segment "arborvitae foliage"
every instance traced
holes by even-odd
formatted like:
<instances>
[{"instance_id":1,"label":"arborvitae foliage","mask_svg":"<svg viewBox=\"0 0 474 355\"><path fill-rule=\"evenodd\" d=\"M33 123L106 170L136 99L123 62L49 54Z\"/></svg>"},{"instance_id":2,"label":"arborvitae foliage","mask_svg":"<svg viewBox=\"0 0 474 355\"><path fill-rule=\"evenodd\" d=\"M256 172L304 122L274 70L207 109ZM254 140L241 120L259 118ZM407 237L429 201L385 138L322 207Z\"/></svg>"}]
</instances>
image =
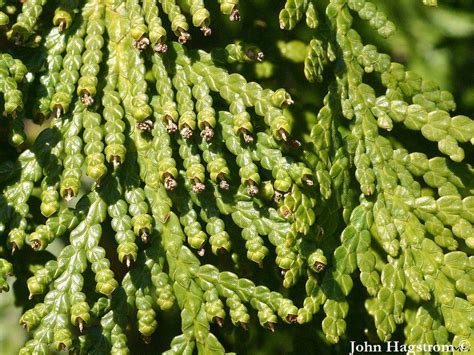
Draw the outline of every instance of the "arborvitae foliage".
<instances>
[{"instance_id":1,"label":"arborvitae foliage","mask_svg":"<svg viewBox=\"0 0 474 355\"><path fill-rule=\"evenodd\" d=\"M16 302L25 308L19 323L31 334L20 354L42 354L65 349L84 354L117 354L140 353L130 342L138 332L146 343L160 343L160 328L167 328L167 312L181 321L181 331L173 336L167 354L224 354L217 328L228 323L247 329L253 318L278 336L278 323L317 323L329 343L351 340L346 319L351 307L365 305L365 313L373 317L375 332L367 331L368 340L388 341L394 336L408 344L474 344L474 196L474 171L466 158L474 143L474 121L456 113L453 95L394 61L362 38L352 22L364 20L382 37L390 37L396 27L373 2L362 0L289 0L274 14L271 31L305 31L300 40L274 41L282 57L288 58L325 99L301 109L284 88L268 88L231 71L250 72L253 67L261 80L273 77L272 56L265 56L257 46L242 41L227 23L240 21L239 0L223 0L209 6L201 0L26 0L21 6L9 0L0 2L4 45L0 59L1 127L15 150L3 140L0 167L0 257L0 287L8 292L7 276L15 275ZM26 119L51 122L29 146L23 127ZM214 48L212 37L193 46L192 37L212 34L228 45ZM243 5L249 15L260 8L260 1ZM239 347L223 332L230 349ZM274 282L275 270L279 270L281 288ZM51 252L53 244L60 247L55 256ZM425 5L436 6L436 1L422 1Z\"/></svg>"}]
</instances>

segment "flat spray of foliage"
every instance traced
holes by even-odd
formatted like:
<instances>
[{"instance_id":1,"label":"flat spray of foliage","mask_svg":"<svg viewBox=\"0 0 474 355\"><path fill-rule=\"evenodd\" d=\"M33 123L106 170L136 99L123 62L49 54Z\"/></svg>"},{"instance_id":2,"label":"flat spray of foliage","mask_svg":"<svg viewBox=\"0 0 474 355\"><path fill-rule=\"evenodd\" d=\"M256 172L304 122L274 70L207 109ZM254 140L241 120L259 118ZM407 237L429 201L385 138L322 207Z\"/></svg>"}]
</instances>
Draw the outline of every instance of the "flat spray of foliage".
<instances>
[{"instance_id":1,"label":"flat spray of foliage","mask_svg":"<svg viewBox=\"0 0 474 355\"><path fill-rule=\"evenodd\" d=\"M53 350L70 350L83 354L134 354L127 344L130 333L139 332L146 343L167 324L157 324L157 314L178 308L182 331L173 338L166 354L223 354L225 350L213 329L228 322L246 329L251 317L257 317L261 326L273 331L279 322L302 324L323 313L320 327L329 343L337 343L344 338L353 282L361 283L366 289L365 309L373 318L378 339L386 342L400 326L407 344L459 344L468 339L474 346L474 173L464 154L474 142L474 123L470 118L450 113L456 108L451 94L398 64L364 40L352 26L354 18L365 21L384 38L390 36L396 27L372 2L361 0L287 0L279 14L279 31L307 25L312 36L306 44L286 48L290 56L302 58L306 79L325 88L326 95L306 133L295 136L293 132L305 120L287 112L293 100L284 89L270 90L227 71L226 67L263 61L264 56L257 47L229 38L227 47L206 51L186 49L191 42L190 23L209 37L213 30L210 18L223 15L209 12L202 0L57 0L26 0L16 13L12 2L1 0L0 23L9 43L0 55L1 127L20 155L0 160L0 257L0 287L8 292L7 276L14 274L30 292L20 324L32 334L20 354L46 354ZM239 265L246 258L262 267L262 274L278 267L285 292L276 291L241 276ZM406 149L390 135L404 128L418 132L419 145L434 141L432 155ZM24 118L52 121L31 146L25 146ZM29 68L14 54L39 46L41 65ZM220 11L231 21L240 21L238 0L219 0ZM65 242L57 257L44 249L57 240ZM301 284L297 297L290 289ZM437 1L422 1L434 7Z\"/></svg>"}]
</instances>

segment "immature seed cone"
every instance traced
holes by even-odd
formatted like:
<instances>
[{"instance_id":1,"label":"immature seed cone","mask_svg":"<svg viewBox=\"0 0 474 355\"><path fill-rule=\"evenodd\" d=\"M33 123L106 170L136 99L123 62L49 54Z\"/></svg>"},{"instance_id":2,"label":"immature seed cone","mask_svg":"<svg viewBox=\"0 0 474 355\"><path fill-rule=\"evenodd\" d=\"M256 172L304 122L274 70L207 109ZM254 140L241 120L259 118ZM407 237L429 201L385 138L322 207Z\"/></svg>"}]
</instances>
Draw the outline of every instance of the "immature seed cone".
<instances>
[{"instance_id":1,"label":"immature seed cone","mask_svg":"<svg viewBox=\"0 0 474 355\"><path fill-rule=\"evenodd\" d=\"M318 273L323 271L326 269L327 265L327 260L323 253L322 249L318 249L310 255L308 259L308 264L310 268L314 271Z\"/></svg>"}]
</instances>

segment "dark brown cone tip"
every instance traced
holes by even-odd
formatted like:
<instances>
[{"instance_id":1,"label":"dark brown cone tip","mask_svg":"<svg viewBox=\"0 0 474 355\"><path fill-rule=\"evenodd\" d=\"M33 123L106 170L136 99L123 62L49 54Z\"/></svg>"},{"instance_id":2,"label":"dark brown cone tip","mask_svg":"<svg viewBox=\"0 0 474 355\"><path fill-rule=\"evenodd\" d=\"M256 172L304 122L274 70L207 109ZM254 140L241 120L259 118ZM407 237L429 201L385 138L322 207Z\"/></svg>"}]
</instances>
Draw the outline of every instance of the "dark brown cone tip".
<instances>
[{"instance_id":1,"label":"dark brown cone tip","mask_svg":"<svg viewBox=\"0 0 474 355\"><path fill-rule=\"evenodd\" d=\"M59 104L54 107L54 112L56 116L54 117L59 118L63 112L63 107Z\"/></svg>"},{"instance_id":2,"label":"dark brown cone tip","mask_svg":"<svg viewBox=\"0 0 474 355\"><path fill-rule=\"evenodd\" d=\"M15 42L14 42L16 46L20 46L22 44L21 35L18 33L17 32L14 36Z\"/></svg>"},{"instance_id":3,"label":"dark brown cone tip","mask_svg":"<svg viewBox=\"0 0 474 355\"><path fill-rule=\"evenodd\" d=\"M58 25L58 28L60 32L64 32L64 31L66 28L67 23L66 23L65 19L61 19Z\"/></svg>"},{"instance_id":4,"label":"dark brown cone tip","mask_svg":"<svg viewBox=\"0 0 474 355\"><path fill-rule=\"evenodd\" d=\"M310 186L314 186L314 181L309 175L305 175L304 177L303 175L302 181L305 185Z\"/></svg>"},{"instance_id":5,"label":"dark brown cone tip","mask_svg":"<svg viewBox=\"0 0 474 355\"><path fill-rule=\"evenodd\" d=\"M216 316L213 318L213 322L217 324L218 326L222 328L224 324L224 322L223 318Z\"/></svg>"},{"instance_id":6,"label":"dark brown cone tip","mask_svg":"<svg viewBox=\"0 0 474 355\"><path fill-rule=\"evenodd\" d=\"M192 190L196 193L200 193L204 191L205 189L205 185L197 179L196 178L193 182Z\"/></svg>"},{"instance_id":7,"label":"dark brown cone tip","mask_svg":"<svg viewBox=\"0 0 474 355\"><path fill-rule=\"evenodd\" d=\"M252 143L254 140L252 136L248 134L244 134L243 137L245 142L248 143Z\"/></svg>"},{"instance_id":8,"label":"dark brown cone tip","mask_svg":"<svg viewBox=\"0 0 474 355\"><path fill-rule=\"evenodd\" d=\"M95 183L96 185L96 187L101 187L101 186L103 175L97 178Z\"/></svg>"},{"instance_id":9,"label":"dark brown cone tip","mask_svg":"<svg viewBox=\"0 0 474 355\"><path fill-rule=\"evenodd\" d=\"M222 179L219 183L219 187L223 190L229 190L230 186L228 182L226 180Z\"/></svg>"},{"instance_id":10,"label":"dark brown cone tip","mask_svg":"<svg viewBox=\"0 0 474 355\"><path fill-rule=\"evenodd\" d=\"M248 130L244 128L240 128L239 131L242 136L243 139L245 143L251 143L255 140L254 139L252 135Z\"/></svg>"},{"instance_id":11,"label":"dark brown cone tip","mask_svg":"<svg viewBox=\"0 0 474 355\"><path fill-rule=\"evenodd\" d=\"M264 327L271 331L273 334L275 331L275 323L271 322L266 322L264 325Z\"/></svg>"},{"instance_id":12,"label":"dark brown cone tip","mask_svg":"<svg viewBox=\"0 0 474 355\"><path fill-rule=\"evenodd\" d=\"M124 258L124 263L127 268L128 268L129 270L132 265L134 261L133 257L130 255L125 255Z\"/></svg>"},{"instance_id":13,"label":"dark brown cone tip","mask_svg":"<svg viewBox=\"0 0 474 355\"><path fill-rule=\"evenodd\" d=\"M283 141L288 144L291 148L296 149L300 148L301 146L301 142L300 142L296 139L291 138L286 130L282 129L280 129L279 128L278 133Z\"/></svg>"},{"instance_id":14,"label":"dark brown cone tip","mask_svg":"<svg viewBox=\"0 0 474 355\"><path fill-rule=\"evenodd\" d=\"M140 51L142 51L147 48L150 43L149 39L146 37L141 37L140 39L135 41L134 44L135 47Z\"/></svg>"},{"instance_id":15,"label":"dark brown cone tip","mask_svg":"<svg viewBox=\"0 0 474 355\"><path fill-rule=\"evenodd\" d=\"M171 176L169 174L165 177L164 181L164 185L167 190L172 191L177 187L177 183L175 179Z\"/></svg>"},{"instance_id":16,"label":"dark brown cone tip","mask_svg":"<svg viewBox=\"0 0 474 355\"><path fill-rule=\"evenodd\" d=\"M203 26L202 25L201 30L206 37L211 36L212 32L211 28L207 26Z\"/></svg>"},{"instance_id":17,"label":"dark brown cone tip","mask_svg":"<svg viewBox=\"0 0 474 355\"><path fill-rule=\"evenodd\" d=\"M36 251L40 249L41 247L41 241L37 240L33 240L31 244L32 249Z\"/></svg>"},{"instance_id":18,"label":"dark brown cone tip","mask_svg":"<svg viewBox=\"0 0 474 355\"><path fill-rule=\"evenodd\" d=\"M254 49L256 48L248 48L245 53L248 58L254 61L262 62L265 58L264 53L260 51L258 52Z\"/></svg>"},{"instance_id":19,"label":"dark brown cone tip","mask_svg":"<svg viewBox=\"0 0 474 355\"><path fill-rule=\"evenodd\" d=\"M293 314L288 314L286 317L287 322L292 324L296 324L297 322L297 320L298 316Z\"/></svg>"},{"instance_id":20,"label":"dark brown cone tip","mask_svg":"<svg viewBox=\"0 0 474 355\"><path fill-rule=\"evenodd\" d=\"M114 170L115 169L119 166L120 166L122 162L120 156L114 155L111 158L111 162L113 166Z\"/></svg>"},{"instance_id":21,"label":"dark brown cone tip","mask_svg":"<svg viewBox=\"0 0 474 355\"><path fill-rule=\"evenodd\" d=\"M15 254L15 252L19 249L17 244L14 242L12 242L10 246L11 246L11 255Z\"/></svg>"},{"instance_id":22,"label":"dark brown cone tip","mask_svg":"<svg viewBox=\"0 0 474 355\"><path fill-rule=\"evenodd\" d=\"M273 198L275 202L279 202L283 196L283 193L277 190L275 190Z\"/></svg>"},{"instance_id":23,"label":"dark brown cone tip","mask_svg":"<svg viewBox=\"0 0 474 355\"><path fill-rule=\"evenodd\" d=\"M83 334L85 327L85 323L83 319L79 317L77 320L79 331L82 335Z\"/></svg>"},{"instance_id":24,"label":"dark brown cone tip","mask_svg":"<svg viewBox=\"0 0 474 355\"><path fill-rule=\"evenodd\" d=\"M289 218L292 214L292 211L289 209L284 209L282 213L282 215L285 219Z\"/></svg>"},{"instance_id":25,"label":"dark brown cone tip","mask_svg":"<svg viewBox=\"0 0 474 355\"><path fill-rule=\"evenodd\" d=\"M74 193L72 189L70 188L66 188L64 191L64 199L67 201L71 201L74 197Z\"/></svg>"},{"instance_id":26,"label":"dark brown cone tip","mask_svg":"<svg viewBox=\"0 0 474 355\"><path fill-rule=\"evenodd\" d=\"M326 266L325 264L320 262L316 262L315 264L314 262L314 268L317 272L321 272L325 270Z\"/></svg>"},{"instance_id":27,"label":"dark brown cone tip","mask_svg":"<svg viewBox=\"0 0 474 355\"><path fill-rule=\"evenodd\" d=\"M60 351L62 351L66 350L66 346L65 344L61 342L62 343L59 343L58 347Z\"/></svg>"},{"instance_id":28,"label":"dark brown cone tip","mask_svg":"<svg viewBox=\"0 0 474 355\"><path fill-rule=\"evenodd\" d=\"M246 331L248 331L248 324L244 322L240 322L240 320L237 324L243 329Z\"/></svg>"},{"instance_id":29,"label":"dark brown cone tip","mask_svg":"<svg viewBox=\"0 0 474 355\"><path fill-rule=\"evenodd\" d=\"M205 127L201 132L201 137L208 141L213 138L214 134L214 130L213 129L210 125L206 123L205 126Z\"/></svg>"},{"instance_id":30,"label":"dark brown cone tip","mask_svg":"<svg viewBox=\"0 0 474 355\"><path fill-rule=\"evenodd\" d=\"M147 228L141 228L139 231L139 235L142 241L142 242L147 243L149 242L149 237L150 233Z\"/></svg>"},{"instance_id":31,"label":"dark brown cone tip","mask_svg":"<svg viewBox=\"0 0 474 355\"><path fill-rule=\"evenodd\" d=\"M281 108L286 108L291 105L295 103L294 102L291 98L288 98L284 100L281 105Z\"/></svg>"},{"instance_id":32,"label":"dark brown cone tip","mask_svg":"<svg viewBox=\"0 0 474 355\"><path fill-rule=\"evenodd\" d=\"M219 187L223 190L229 190L230 186L230 185L226 179L224 173L223 175L222 173L218 175L219 185Z\"/></svg>"},{"instance_id":33,"label":"dark brown cone tip","mask_svg":"<svg viewBox=\"0 0 474 355\"><path fill-rule=\"evenodd\" d=\"M154 51L159 54L163 54L167 52L168 48L167 44L160 42L159 42L155 44L153 48Z\"/></svg>"},{"instance_id":34,"label":"dark brown cone tip","mask_svg":"<svg viewBox=\"0 0 474 355\"><path fill-rule=\"evenodd\" d=\"M241 17L238 8L234 8L232 12L229 17L230 21L236 22L240 21Z\"/></svg>"},{"instance_id":35,"label":"dark brown cone tip","mask_svg":"<svg viewBox=\"0 0 474 355\"><path fill-rule=\"evenodd\" d=\"M185 139L190 139L192 137L193 133L193 132L189 126L185 125L184 126L180 132L181 136Z\"/></svg>"},{"instance_id":36,"label":"dark brown cone tip","mask_svg":"<svg viewBox=\"0 0 474 355\"><path fill-rule=\"evenodd\" d=\"M281 129L278 130L278 133L283 141L286 142L288 142L289 138L289 135L287 131L281 128Z\"/></svg>"},{"instance_id":37,"label":"dark brown cone tip","mask_svg":"<svg viewBox=\"0 0 474 355\"><path fill-rule=\"evenodd\" d=\"M301 146L302 145L300 141L296 139L292 139L288 142L290 146L293 149L299 149Z\"/></svg>"},{"instance_id":38,"label":"dark brown cone tip","mask_svg":"<svg viewBox=\"0 0 474 355\"><path fill-rule=\"evenodd\" d=\"M153 128L153 123L151 120L147 119L141 122L137 122L136 125L137 129L138 129L143 132L151 132L151 131Z\"/></svg>"},{"instance_id":39,"label":"dark brown cone tip","mask_svg":"<svg viewBox=\"0 0 474 355\"><path fill-rule=\"evenodd\" d=\"M283 102L284 107L286 107L290 105L294 104L294 100L290 98L286 99L284 103Z\"/></svg>"},{"instance_id":40,"label":"dark brown cone tip","mask_svg":"<svg viewBox=\"0 0 474 355\"><path fill-rule=\"evenodd\" d=\"M178 127L176 124L169 115L166 115L165 118L166 126L168 134L169 133L173 133L177 131Z\"/></svg>"},{"instance_id":41,"label":"dark brown cone tip","mask_svg":"<svg viewBox=\"0 0 474 355\"><path fill-rule=\"evenodd\" d=\"M145 344L148 345L151 343L151 338L150 336L146 336L142 335L142 339Z\"/></svg>"},{"instance_id":42,"label":"dark brown cone tip","mask_svg":"<svg viewBox=\"0 0 474 355\"><path fill-rule=\"evenodd\" d=\"M247 192L251 198L257 195L259 191L258 187L255 183L255 182L251 180L247 180Z\"/></svg>"},{"instance_id":43,"label":"dark brown cone tip","mask_svg":"<svg viewBox=\"0 0 474 355\"><path fill-rule=\"evenodd\" d=\"M191 35L187 32L181 29L180 34L178 38L178 42L181 44L184 44L191 40Z\"/></svg>"},{"instance_id":44,"label":"dark brown cone tip","mask_svg":"<svg viewBox=\"0 0 474 355\"><path fill-rule=\"evenodd\" d=\"M93 105L94 101L94 100L90 94L86 92L82 94L81 101L85 106L89 106Z\"/></svg>"}]
</instances>

